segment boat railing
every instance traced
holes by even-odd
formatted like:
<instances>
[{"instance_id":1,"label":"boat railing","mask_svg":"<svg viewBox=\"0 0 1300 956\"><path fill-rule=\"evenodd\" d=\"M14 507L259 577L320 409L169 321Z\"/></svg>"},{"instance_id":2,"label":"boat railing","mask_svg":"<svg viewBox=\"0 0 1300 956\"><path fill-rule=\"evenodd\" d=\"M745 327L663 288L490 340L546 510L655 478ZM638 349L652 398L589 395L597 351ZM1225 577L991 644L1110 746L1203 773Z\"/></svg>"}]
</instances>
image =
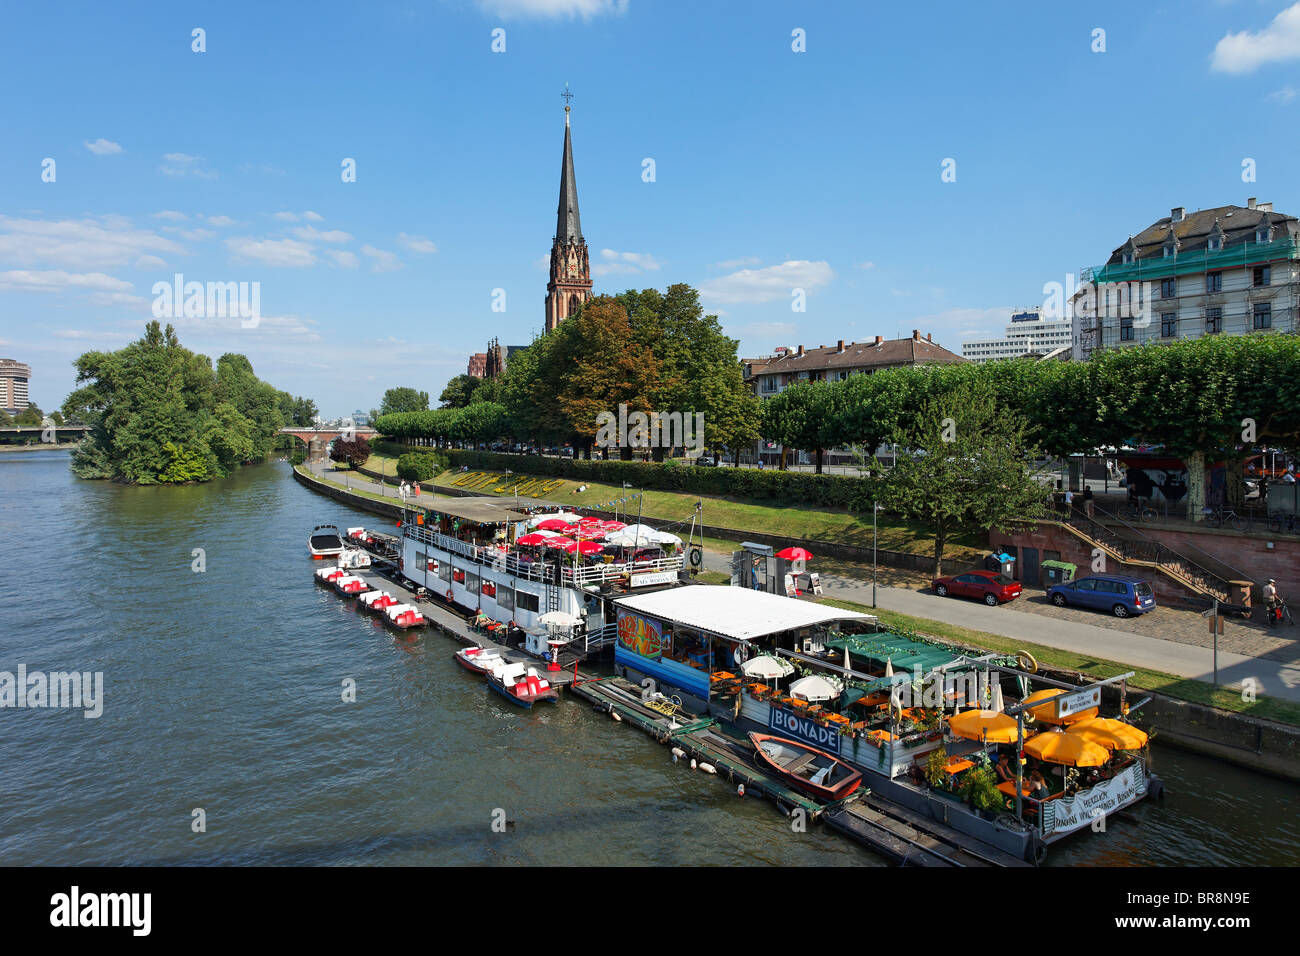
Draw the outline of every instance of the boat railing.
<instances>
[{"instance_id":1,"label":"boat railing","mask_svg":"<svg viewBox=\"0 0 1300 956\"><path fill-rule=\"evenodd\" d=\"M524 560L515 552L506 552L497 547L479 546L418 526L404 528L404 533L409 538L467 558L477 564L529 580L559 584L578 588L592 584L602 584L640 574L680 571L683 566L683 556L676 555L653 559L574 566L570 564L557 564L543 560Z\"/></svg>"}]
</instances>

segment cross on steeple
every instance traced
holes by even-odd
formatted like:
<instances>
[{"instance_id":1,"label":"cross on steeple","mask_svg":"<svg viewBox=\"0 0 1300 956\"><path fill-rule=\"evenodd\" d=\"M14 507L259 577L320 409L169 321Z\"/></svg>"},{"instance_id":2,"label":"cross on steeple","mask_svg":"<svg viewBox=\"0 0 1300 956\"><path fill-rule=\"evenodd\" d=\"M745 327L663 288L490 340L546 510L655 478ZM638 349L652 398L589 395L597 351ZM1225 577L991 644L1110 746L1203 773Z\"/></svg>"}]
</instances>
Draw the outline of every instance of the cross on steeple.
<instances>
[{"instance_id":1,"label":"cross on steeple","mask_svg":"<svg viewBox=\"0 0 1300 956\"><path fill-rule=\"evenodd\" d=\"M569 100L573 98L575 94L572 94L569 89L568 83L566 82L565 91L561 94L566 102L566 113L569 109Z\"/></svg>"}]
</instances>

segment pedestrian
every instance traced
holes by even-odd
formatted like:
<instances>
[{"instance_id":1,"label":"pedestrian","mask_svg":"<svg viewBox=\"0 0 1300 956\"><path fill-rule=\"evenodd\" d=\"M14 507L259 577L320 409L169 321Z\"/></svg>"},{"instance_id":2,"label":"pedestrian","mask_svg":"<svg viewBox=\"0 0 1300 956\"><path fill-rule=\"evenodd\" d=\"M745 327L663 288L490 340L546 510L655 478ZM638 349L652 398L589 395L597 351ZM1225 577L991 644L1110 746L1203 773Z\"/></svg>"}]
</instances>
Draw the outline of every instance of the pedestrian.
<instances>
[{"instance_id":1,"label":"pedestrian","mask_svg":"<svg viewBox=\"0 0 1300 956\"><path fill-rule=\"evenodd\" d=\"M1064 501L1064 510L1067 517L1071 516L1073 512L1073 506L1074 494L1068 487L1064 493L1063 499Z\"/></svg>"},{"instance_id":2,"label":"pedestrian","mask_svg":"<svg viewBox=\"0 0 1300 956\"><path fill-rule=\"evenodd\" d=\"M1087 517L1090 519L1094 518L1094 495L1090 486L1085 485L1082 498L1084 511Z\"/></svg>"},{"instance_id":3,"label":"pedestrian","mask_svg":"<svg viewBox=\"0 0 1300 956\"><path fill-rule=\"evenodd\" d=\"M1281 478L1282 483L1294 484L1298 481L1294 470L1296 465L1292 464L1288 464L1287 468Z\"/></svg>"},{"instance_id":4,"label":"pedestrian","mask_svg":"<svg viewBox=\"0 0 1300 956\"><path fill-rule=\"evenodd\" d=\"M421 490L420 485L418 481L416 481L413 487L415 497L420 497Z\"/></svg>"},{"instance_id":5,"label":"pedestrian","mask_svg":"<svg viewBox=\"0 0 1300 956\"><path fill-rule=\"evenodd\" d=\"M1269 579L1262 592L1268 618L1269 627L1274 627L1277 621L1279 600L1278 593L1274 579Z\"/></svg>"}]
</instances>

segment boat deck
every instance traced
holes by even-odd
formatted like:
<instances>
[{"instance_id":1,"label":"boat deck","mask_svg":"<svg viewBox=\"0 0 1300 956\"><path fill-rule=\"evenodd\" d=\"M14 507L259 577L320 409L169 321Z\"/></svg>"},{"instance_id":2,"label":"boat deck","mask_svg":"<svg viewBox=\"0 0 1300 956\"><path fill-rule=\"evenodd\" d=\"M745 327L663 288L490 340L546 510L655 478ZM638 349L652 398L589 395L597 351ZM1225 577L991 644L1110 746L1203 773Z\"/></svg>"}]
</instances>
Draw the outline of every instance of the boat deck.
<instances>
[{"instance_id":1,"label":"boat deck","mask_svg":"<svg viewBox=\"0 0 1300 956\"><path fill-rule=\"evenodd\" d=\"M982 843L944 824L867 792L858 800L828 809L824 818L827 825L889 858L899 865L951 867L1026 867L1030 863Z\"/></svg>"}]
</instances>

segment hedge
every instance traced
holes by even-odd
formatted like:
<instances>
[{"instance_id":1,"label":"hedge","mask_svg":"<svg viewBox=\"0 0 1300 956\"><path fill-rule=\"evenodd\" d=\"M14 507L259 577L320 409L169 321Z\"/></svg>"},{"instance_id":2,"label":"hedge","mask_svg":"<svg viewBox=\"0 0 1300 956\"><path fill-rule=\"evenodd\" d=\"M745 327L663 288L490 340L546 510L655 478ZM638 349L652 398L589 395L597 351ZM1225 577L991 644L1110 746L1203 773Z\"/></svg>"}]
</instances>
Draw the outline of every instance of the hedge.
<instances>
[{"instance_id":1,"label":"hedge","mask_svg":"<svg viewBox=\"0 0 1300 956\"><path fill-rule=\"evenodd\" d=\"M427 452L406 452L399 457L396 468L396 475L403 479L423 482L432 480L438 474L447 467L446 461L442 456Z\"/></svg>"},{"instance_id":2,"label":"hedge","mask_svg":"<svg viewBox=\"0 0 1300 956\"><path fill-rule=\"evenodd\" d=\"M624 482L638 488L732 497L743 499L769 499L785 504L802 504L870 511L873 485L870 479L756 469L690 466L675 462L668 464L614 460L591 460L503 454L479 451L450 449L443 452L454 467L466 466L472 470L504 471L618 485Z\"/></svg>"}]
</instances>

